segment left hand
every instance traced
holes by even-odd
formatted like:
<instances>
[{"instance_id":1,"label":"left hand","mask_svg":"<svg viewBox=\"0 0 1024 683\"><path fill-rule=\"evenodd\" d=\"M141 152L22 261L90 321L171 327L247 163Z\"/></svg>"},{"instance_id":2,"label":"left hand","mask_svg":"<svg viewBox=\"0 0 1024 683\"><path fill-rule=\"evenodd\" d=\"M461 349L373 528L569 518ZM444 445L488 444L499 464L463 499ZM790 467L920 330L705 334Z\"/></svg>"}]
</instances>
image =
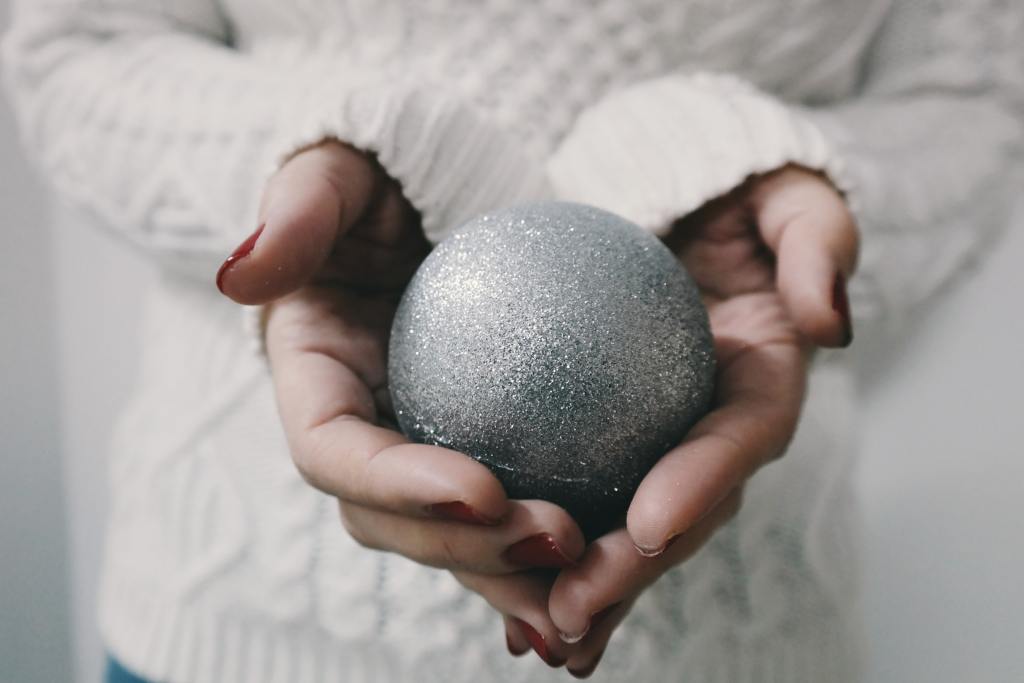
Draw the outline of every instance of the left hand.
<instances>
[{"instance_id":1,"label":"left hand","mask_svg":"<svg viewBox=\"0 0 1024 683\"><path fill-rule=\"evenodd\" d=\"M853 340L845 284L855 267L858 244L857 229L842 197L824 176L796 166L755 177L678 222L665 240L686 266L700 288L709 311L719 364L713 410L692 428L683 442L660 460L642 482L629 508L626 526L593 541L577 566L561 571L547 594L520 577L499 579L522 582L520 596L548 595L547 614L529 627L547 634L543 639L546 650L560 652L572 674L582 677L593 671L613 631L642 591L668 570L689 558L739 509L742 485L758 468L782 455L795 431L800 415L810 360L814 347L846 346ZM506 620L510 647L524 642L522 625Z\"/></svg>"},{"instance_id":2,"label":"left hand","mask_svg":"<svg viewBox=\"0 0 1024 683\"><path fill-rule=\"evenodd\" d=\"M448 449L411 442L397 430L387 386L387 339L399 297L429 249L417 213L394 180L367 155L337 141L327 140L294 154L268 182L260 212L263 226L225 264L217 277L221 290L238 302L264 303L265 342L280 418L296 468L309 483L337 499L343 525L357 544L399 554L425 565L484 573L510 573L538 567L563 567L579 558L585 548L582 533L566 511L546 501L509 501L498 479L482 464L464 454Z\"/></svg>"}]
</instances>

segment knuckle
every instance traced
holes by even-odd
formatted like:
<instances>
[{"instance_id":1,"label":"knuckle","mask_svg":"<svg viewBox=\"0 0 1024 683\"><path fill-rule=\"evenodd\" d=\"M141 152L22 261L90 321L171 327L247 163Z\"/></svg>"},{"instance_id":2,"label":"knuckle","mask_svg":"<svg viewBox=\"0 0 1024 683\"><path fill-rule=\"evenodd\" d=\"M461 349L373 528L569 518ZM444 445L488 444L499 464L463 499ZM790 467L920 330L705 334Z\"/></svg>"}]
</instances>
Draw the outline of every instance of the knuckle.
<instances>
[{"instance_id":1,"label":"knuckle","mask_svg":"<svg viewBox=\"0 0 1024 683\"><path fill-rule=\"evenodd\" d=\"M437 554L438 561L446 568L458 571L468 569L468 568L453 544L450 538L446 535L441 537L440 542L440 547Z\"/></svg>"},{"instance_id":2,"label":"knuckle","mask_svg":"<svg viewBox=\"0 0 1024 683\"><path fill-rule=\"evenodd\" d=\"M504 495L500 484L496 478L486 467L481 465L475 461L471 461L473 466L472 468L468 469L465 483L467 492L476 499L487 499Z\"/></svg>"},{"instance_id":3,"label":"knuckle","mask_svg":"<svg viewBox=\"0 0 1024 683\"><path fill-rule=\"evenodd\" d=\"M291 448L292 459L299 473L306 482L312 486L322 490L323 486L323 480L319 473L320 465L324 460L326 445L316 440L301 447Z\"/></svg>"},{"instance_id":4,"label":"knuckle","mask_svg":"<svg viewBox=\"0 0 1024 683\"><path fill-rule=\"evenodd\" d=\"M373 550L384 550L382 546L368 530L360 522L360 516L354 506L344 502L339 502L339 514L343 528L354 541L362 547Z\"/></svg>"},{"instance_id":5,"label":"knuckle","mask_svg":"<svg viewBox=\"0 0 1024 683\"><path fill-rule=\"evenodd\" d=\"M339 517L343 527L348 534L356 541L360 543L361 531L352 513L351 506L343 502L339 502L338 508L339 512Z\"/></svg>"},{"instance_id":6,"label":"knuckle","mask_svg":"<svg viewBox=\"0 0 1024 683\"><path fill-rule=\"evenodd\" d=\"M419 536L418 541L413 549L415 557L419 557L422 563L457 572L470 572L474 573L485 572L488 563L468 537L457 531L439 534L424 534Z\"/></svg>"},{"instance_id":7,"label":"knuckle","mask_svg":"<svg viewBox=\"0 0 1024 683\"><path fill-rule=\"evenodd\" d=\"M358 501L363 498L357 493L365 490L369 483L360 481L358 469L352 466L353 456L348 445L338 443L323 430L313 427L304 429L298 443L291 449L292 459L299 473L308 484L330 495ZM346 404L340 407L354 414L358 411L355 405L350 406Z\"/></svg>"}]
</instances>

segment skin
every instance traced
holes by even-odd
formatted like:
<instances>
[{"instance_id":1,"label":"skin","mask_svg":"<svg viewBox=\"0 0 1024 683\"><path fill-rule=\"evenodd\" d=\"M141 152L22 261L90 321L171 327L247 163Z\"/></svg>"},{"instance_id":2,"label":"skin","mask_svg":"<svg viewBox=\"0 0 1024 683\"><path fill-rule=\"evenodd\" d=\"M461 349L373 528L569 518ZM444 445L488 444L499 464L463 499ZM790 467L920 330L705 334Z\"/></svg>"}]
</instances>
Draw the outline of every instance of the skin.
<instances>
[{"instance_id":1,"label":"skin","mask_svg":"<svg viewBox=\"0 0 1024 683\"><path fill-rule=\"evenodd\" d=\"M338 499L343 524L355 540L370 548L399 553L419 562L452 571L461 584L481 595L504 616L509 650L518 655L532 649L524 623L542 637L545 660L582 677L592 672L613 632L642 591L665 572L690 557L739 509L743 484L758 468L783 454L799 419L810 358L815 348L846 345L851 338L848 323L832 301L838 275L844 282L854 271L858 241L856 226L841 196L823 175L792 165L753 178L678 222L665 240L698 282L708 307L720 366L714 408L644 479L629 509L626 525L586 545L577 526L564 510L543 501L510 501L487 468L459 452L411 443L396 430L386 388L386 336L402 289L429 250L415 212L373 160L338 142L327 142L294 155L267 184L260 212L264 229L250 255L236 261L222 279L225 294L241 304L265 304L266 344L282 421L296 466L311 484ZM556 573L528 571L502 557L506 547L538 533L547 533L573 565ZM462 501L494 525L437 519L430 504Z\"/></svg>"}]
</instances>

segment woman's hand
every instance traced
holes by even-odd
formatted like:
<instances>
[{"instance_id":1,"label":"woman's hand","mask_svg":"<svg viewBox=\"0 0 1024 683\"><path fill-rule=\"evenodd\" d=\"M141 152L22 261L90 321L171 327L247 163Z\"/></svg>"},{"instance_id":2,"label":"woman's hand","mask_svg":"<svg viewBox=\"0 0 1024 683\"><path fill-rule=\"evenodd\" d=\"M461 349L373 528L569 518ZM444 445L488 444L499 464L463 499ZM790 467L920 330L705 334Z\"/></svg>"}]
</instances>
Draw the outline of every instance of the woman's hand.
<instances>
[{"instance_id":1,"label":"woman's hand","mask_svg":"<svg viewBox=\"0 0 1024 683\"><path fill-rule=\"evenodd\" d=\"M577 566L562 571L550 591L548 615L564 641L575 643L568 666L581 674L592 671L612 632L641 592L662 574L691 556L738 510L743 483L760 467L783 454L799 420L811 352L815 346L846 346L853 339L844 283L855 267L858 238L854 222L841 196L824 177L802 168L788 167L752 180L680 221L666 240L694 276L708 306L719 364L714 409L691 430L684 442L664 456L641 483L628 512L627 525L594 541Z\"/></svg>"},{"instance_id":2,"label":"woman's hand","mask_svg":"<svg viewBox=\"0 0 1024 683\"><path fill-rule=\"evenodd\" d=\"M498 480L484 466L463 454L437 447L413 444L396 430L387 388L386 358L388 333L399 296L429 249L415 213L398 188L371 159L340 143L328 142L297 154L268 183L261 209L262 228L228 259L217 280L227 296L244 304L265 303L266 344L280 415L295 464L309 483L339 499L343 522L354 539L367 547L395 552L427 565L476 573L501 574L532 567L565 567L581 555L585 541L566 511L543 501L508 501Z\"/></svg>"}]
</instances>

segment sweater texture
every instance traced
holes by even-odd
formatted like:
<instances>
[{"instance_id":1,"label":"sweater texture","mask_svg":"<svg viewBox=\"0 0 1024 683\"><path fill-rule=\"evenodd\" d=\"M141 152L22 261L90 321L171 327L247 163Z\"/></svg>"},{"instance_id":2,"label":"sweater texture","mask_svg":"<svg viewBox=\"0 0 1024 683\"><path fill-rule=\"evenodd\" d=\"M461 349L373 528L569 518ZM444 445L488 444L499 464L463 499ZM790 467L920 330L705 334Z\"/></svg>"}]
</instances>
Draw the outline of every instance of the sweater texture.
<instances>
[{"instance_id":1,"label":"sweater texture","mask_svg":"<svg viewBox=\"0 0 1024 683\"><path fill-rule=\"evenodd\" d=\"M222 259L254 228L262 183L282 158L329 136L373 152L419 211L432 241L479 212L530 199L557 198L594 203L656 232L755 173L793 162L824 171L847 196L862 231L863 253L850 296L858 327L890 325L953 278L997 235L1020 188L1024 91L1024 4L1005 0L635 0L433 0L424 3L393 0L21 0L3 45L3 68L31 154L55 187L164 267L145 304L139 385L116 430L111 450L111 512L99 619L108 646L122 663L154 680L182 683L311 683L317 681L564 681L535 658L511 659L505 650L500 617L446 573L362 548L343 532L334 501L306 485L292 466L273 402L271 381L235 306L218 295L212 279ZM857 613L856 509L849 474L856 445L852 378L837 355L824 353L812 374L805 414L787 456L750 480L741 513L692 559L650 587L615 634L594 681L809 682L857 680L861 646Z\"/></svg>"}]
</instances>

